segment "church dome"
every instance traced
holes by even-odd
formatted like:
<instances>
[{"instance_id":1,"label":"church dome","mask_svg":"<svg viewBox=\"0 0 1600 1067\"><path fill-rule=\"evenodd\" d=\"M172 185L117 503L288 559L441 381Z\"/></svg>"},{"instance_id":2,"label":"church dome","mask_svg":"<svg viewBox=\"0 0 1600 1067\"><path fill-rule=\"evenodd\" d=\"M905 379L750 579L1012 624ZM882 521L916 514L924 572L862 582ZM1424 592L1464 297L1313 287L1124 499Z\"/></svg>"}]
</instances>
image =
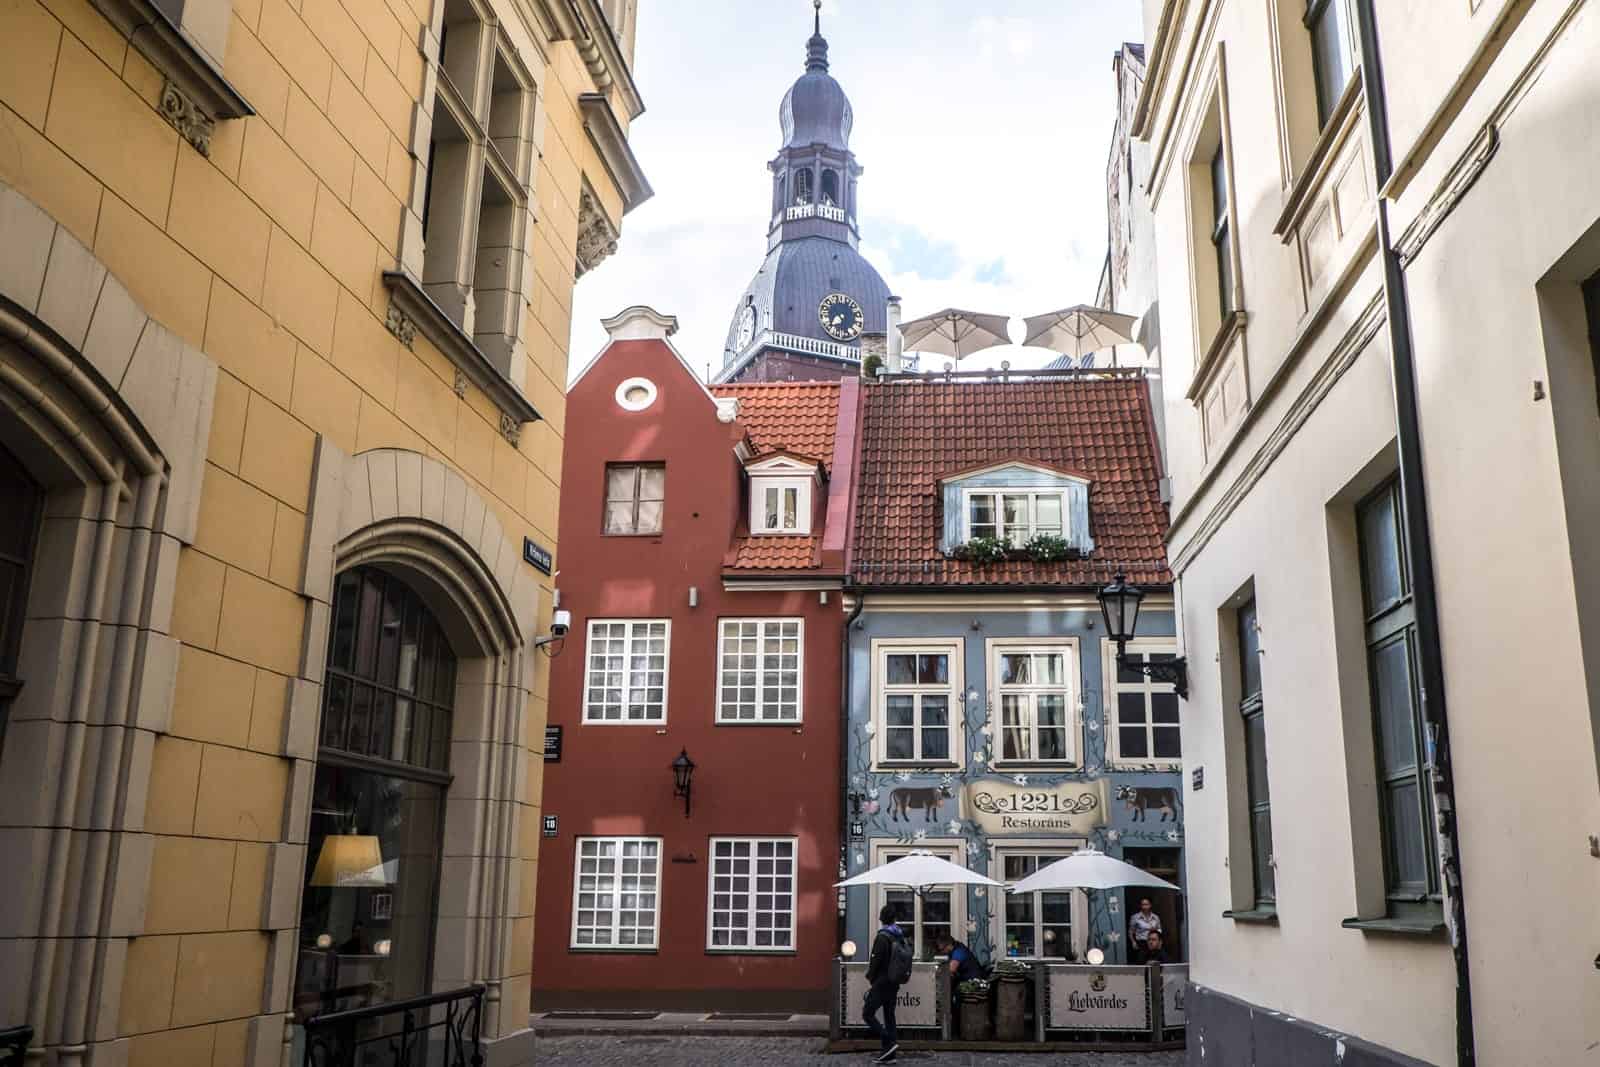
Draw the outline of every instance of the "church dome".
<instances>
[{"instance_id":1,"label":"church dome","mask_svg":"<svg viewBox=\"0 0 1600 1067\"><path fill-rule=\"evenodd\" d=\"M840 150L846 150L853 120L851 106L841 86L828 72L827 43L819 30L808 40L806 71L788 90L780 104L780 116L785 148L801 147L819 143Z\"/></svg>"},{"instance_id":2,"label":"church dome","mask_svg":"<svg viewBox=\"0 0 1600 1067\"><path fill-rule=\"evenodd\" d=\"M876 269L849 244L821 237L810 237L781 243L771 251L735 306L725 345L725 359L732 361L741 353L740 333L746 307L751 307L754 329L825 341L834 341L823 329L818 313L822 300L835 292L852 298L863 310L862 334L885 333L890 289Z\"/></svg>"}]
</instances>

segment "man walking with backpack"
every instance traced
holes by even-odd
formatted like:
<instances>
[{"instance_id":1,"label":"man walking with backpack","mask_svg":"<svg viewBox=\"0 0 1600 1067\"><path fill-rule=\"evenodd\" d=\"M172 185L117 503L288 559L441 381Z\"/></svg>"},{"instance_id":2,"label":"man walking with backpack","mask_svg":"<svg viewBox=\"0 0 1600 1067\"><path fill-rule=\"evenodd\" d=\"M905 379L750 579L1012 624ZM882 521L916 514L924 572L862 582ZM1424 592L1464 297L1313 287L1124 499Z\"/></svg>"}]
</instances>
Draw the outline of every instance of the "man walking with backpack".
<instances>
[{"instance_id":1,"label":"man walking with backpack","mask_svg":"<svg viewBox=\"0 0 1600 1067\"><path fill-rule=\"evenodd\" d=\"M885 1063L894 1061L898 1048L895 1014L899 990L910 978L913 959L913 949L900 926L895 921L895 908L885 903L878 916L883 925L874 938L866 975L869 986L863 1005L863 1019L868 1029L880 1039L883 1051L872 1062ZM882 1026L873 1016L881 1009Z\"/></svg>"}]
</instances>

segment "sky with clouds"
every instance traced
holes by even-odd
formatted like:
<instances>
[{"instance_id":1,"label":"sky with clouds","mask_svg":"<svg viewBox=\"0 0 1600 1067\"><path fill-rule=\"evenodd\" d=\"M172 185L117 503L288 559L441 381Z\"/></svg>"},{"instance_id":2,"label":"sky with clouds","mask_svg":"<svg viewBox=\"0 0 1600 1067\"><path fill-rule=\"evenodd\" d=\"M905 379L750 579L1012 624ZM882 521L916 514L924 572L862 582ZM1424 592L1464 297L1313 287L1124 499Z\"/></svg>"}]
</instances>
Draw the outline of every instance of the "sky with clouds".
<instances>
[{"instance_id":1,"label":"sky with clouds","mask_svg":"<svg viewBox=\"0 0 1600 1067\"><path fill-rule=\"evenodd\" d=\"M1111 58L1122 42L1141 40L1139 3L1121 0L823 0L822 27L830 46L830 71L851 98L855 119L850 144L865 171L860 181L862 251L900 297L907 319L952 306L1021 317L1093 299L1105 250L1105 169L1116 104ZM779 146L778 102L802 70L813 9L805 0L641 0L635 73L648 110L632 126L630 139L656 194L624 219L619 252L581 280L575 290L571 369L575 373L606 341L599 320L631 304L644 303L680 319L674 342L692 366L720 365L724 338L735 303L764 256L770 181L765 165ZM996 349L982 361L1038 365L1048 352Z\"/></svg>"}]
</instances>

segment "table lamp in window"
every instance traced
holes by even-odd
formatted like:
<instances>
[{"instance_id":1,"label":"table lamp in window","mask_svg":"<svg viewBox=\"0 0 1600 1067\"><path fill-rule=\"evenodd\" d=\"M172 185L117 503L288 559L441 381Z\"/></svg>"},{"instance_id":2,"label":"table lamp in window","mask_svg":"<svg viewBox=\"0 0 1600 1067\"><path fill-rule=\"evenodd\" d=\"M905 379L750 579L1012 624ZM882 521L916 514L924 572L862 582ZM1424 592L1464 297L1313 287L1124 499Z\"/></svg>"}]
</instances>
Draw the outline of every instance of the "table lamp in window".
<instances>
[{"instance_id":1,"label":"table lamp in window","mask_svg":"<svg viewBox=\"0 0 1600 1067\"><path fill-rule=\"evenodd\" d=\"M314 887L354 888L381 887L391 884L381 852L379 838L373 835L349 834L336 834L325 838L309 882Z\"/></svg>"}]
</instances>

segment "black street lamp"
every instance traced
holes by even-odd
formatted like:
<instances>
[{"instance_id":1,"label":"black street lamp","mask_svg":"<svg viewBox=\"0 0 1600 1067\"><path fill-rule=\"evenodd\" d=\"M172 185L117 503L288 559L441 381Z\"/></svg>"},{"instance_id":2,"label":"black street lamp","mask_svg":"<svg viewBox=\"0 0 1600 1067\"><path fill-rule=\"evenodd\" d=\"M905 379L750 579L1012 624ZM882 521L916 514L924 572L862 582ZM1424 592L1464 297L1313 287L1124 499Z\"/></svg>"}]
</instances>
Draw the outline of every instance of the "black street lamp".
<instances>
[{"instance_id":1,"label":"black street lamp","mask_svg":"<svg viewBox=\"0 0 1600 1067\"><path fill-rule=\"evenodd\" d=\"M687 755L686 748L670 764L674 779L674 796L682 796L685 802L685 817L689 818L691 799L691 777L696 765Z\"/></svg>"},{"instance_id":2,"label":"black street lamp","mask_svg":"<svg viewBox=\"0 0 1600 1067\"><path fill-rule=\"evenodd\" d=\"M1126 657L1126 642L1135 635L1137 616L1144 594L1140 588L1126 583L1126 574L1119 570L1110 585L1103 588L1098 595L1109 638L1117 644L1116 661L1119 668L1135 670L1156 681L1172 683L1179 698L1188 699L1186 657L1176 657L1169 662L1153 662L1129 663Z\"/></svg>"}]
</instances>

